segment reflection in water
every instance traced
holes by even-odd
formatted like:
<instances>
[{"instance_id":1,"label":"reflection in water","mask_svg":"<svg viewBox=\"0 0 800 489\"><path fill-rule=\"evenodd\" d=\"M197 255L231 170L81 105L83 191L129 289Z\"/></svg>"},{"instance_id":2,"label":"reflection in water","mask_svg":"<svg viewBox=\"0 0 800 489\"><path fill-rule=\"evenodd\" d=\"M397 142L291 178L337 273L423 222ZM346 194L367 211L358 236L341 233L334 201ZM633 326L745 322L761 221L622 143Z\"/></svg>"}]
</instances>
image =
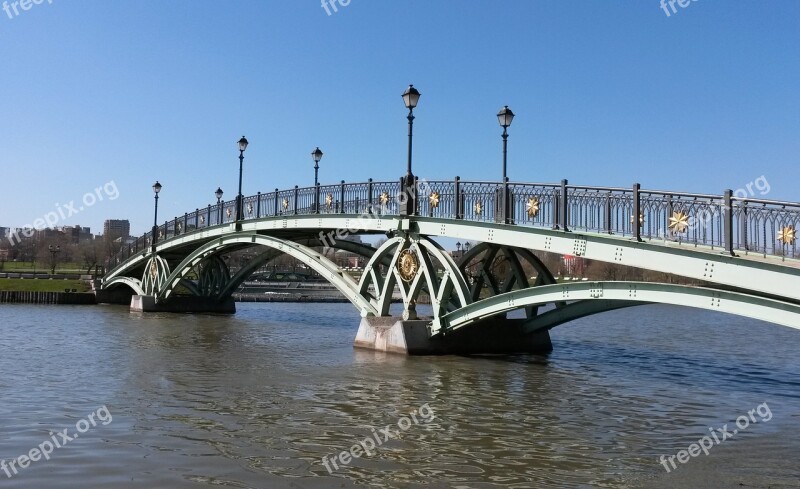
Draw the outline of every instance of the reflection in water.
<instances>
[{"instance_id":1,"label":"reflection in water","mask_svg":"<svg viewBox=\"0 0 800 489\"><path fill-rule=\"evenodd\" d=\"M125 308L4 306L0 311L0 396L0 458L12 459L38 445L51 431L65 426L106 404L115 419L13 480L13 487L359 487L373 485L384 487L662 487L684 486L729 487L743 481L754 487L794 482L799 474L789 461L800 452L792 437L800 417L800 384L796 378L800 334L790 329L688 309L652 306L613 312L553 330L554 352L548 356L407 357L351 349L359 317L348 304L241 304L235 317L129 313ZM704 435L708 426L721 426L766 400L775 415L769 423L757 425L668 475L657 462L658 456L673 454ZM321 463L321 457L336 454L427 403L436 412L436 420L413 426L382 446L372 457L357 459L331 476ZM785 455L756 458L743 455L760 447L780 447ZM719 464L731 461L738 471L723 471Z\"/></svg>"}]
</instances>

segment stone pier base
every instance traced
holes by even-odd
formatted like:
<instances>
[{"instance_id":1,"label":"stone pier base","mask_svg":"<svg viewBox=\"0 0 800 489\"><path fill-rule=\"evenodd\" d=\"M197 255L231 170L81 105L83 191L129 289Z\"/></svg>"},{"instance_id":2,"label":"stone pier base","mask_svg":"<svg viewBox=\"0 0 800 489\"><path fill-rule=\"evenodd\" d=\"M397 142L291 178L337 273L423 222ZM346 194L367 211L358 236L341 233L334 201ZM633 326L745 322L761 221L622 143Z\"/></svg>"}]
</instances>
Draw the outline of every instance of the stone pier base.
<instances>
[{"instance_id":1,"label":"stone pier base","mask_svg":"<svg viewBox=\"0 0 800 489\"><path fill-rule=\"evenodd\" d=\"M232 297L222 302L215 302L207 298L184 296L172 297L166 302L156 303L154 296L145 296L135 295L131 297L130 308L131 311L140 312L164 312L187 313L213 313L232 314L236 312L235 302Z\"/></svg>"},{"instance_id":2,"label":"stone pier base","mask_svg":"<svg viewBox=\"0 0 800 489\"><path fill-rule=\"evenodd\" d=\"M522 332L523 319L512 319L500 318L487 320L442 337L430 338L428 331L428 320L412 320L404 321L395 317L370 317L362 318L354 345L355 347L409 355L476 354L548 353L553 350L548 330L533 334L526 334Z\"/></svg>"}]
</instances>

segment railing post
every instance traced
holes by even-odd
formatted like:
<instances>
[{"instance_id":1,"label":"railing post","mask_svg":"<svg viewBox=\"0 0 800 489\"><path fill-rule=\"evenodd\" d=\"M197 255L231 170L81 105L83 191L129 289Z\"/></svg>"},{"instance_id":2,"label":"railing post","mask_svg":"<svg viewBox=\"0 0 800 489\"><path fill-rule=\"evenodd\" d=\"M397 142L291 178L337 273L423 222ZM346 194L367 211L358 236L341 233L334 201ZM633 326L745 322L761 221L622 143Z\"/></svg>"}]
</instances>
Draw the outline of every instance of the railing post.
<instances>
[{"instance_id":1,"label":"railing post","mask_svg":"<svg viewBox=\"0 0 800 489\"><path fill-rule=\"evenodd\" d=\"M740 245L746 252L749 251L748 234L747 224L748 210L748 202L744 200L741 207L739 230L740 230Z\"/></svg>"},{"instance_id":2,"label":"railing post","mask_svg":"<svg viewBox=\"0 0 800 489\"><path fill-rule=\"evenodd\" d=\"M642 241L641 236L641 225L640 221L641 209L641 205L640 192L641 186L638 182L633 185L633 235L636 241Z\"/></svg>"},{"instance_id":3,"label":"railing post","mask_svg":"<svg viewBox=\"0 0 800 489\"><path fill-rule=\"evenodd\" d=\"M182 232L185 233L187 232L188 218L188 213L185 213L184 217L183 228Z\"/></svg>"},{"instance_id":4,"label":"railing post","mask_svg":"<svg viewBox=\"0 0 800 489\"><path fill-rule=\"evenodd\" d=\"M279 206L279 189L275 187L275 216L276 216L280 215Z\"/></svg>"},{"instance_id":5,"label":"railing post","mask_svg":"<svg viewBox=\"0 0 800 489\"><path fill-rule=\"evenodd\" d=\"M670 222L670 218L672 215L674 210L672 200L672 195L668 193L667 197L666 208L666 215L664 235L665 238L669 237L670 233L670 228L669 226Z\"/></svg>"},{"instance_id":6,"label":"railing post","mask_svg":"<svg viewBox=\"0 0 800 489\"><path fill-rule=\"evenodd\" d=\"M414 180L413 192L414 200L414 215L417 216L419 215L419 177L415 175Z\"/></svg>"},{"instance_id":7,"label":"railing post","mask_svg":"<svg viewBox=\"0 0 800 489\"><path fill-rule=\"evenodd\" d=\"M605 225L606 223L605 229L607 234L613 234L612 223L612 193L608 192L606 195L605 208Z\"/></svg>"},{"instance_id":8,"label":"railing post","mask_svg":"<svg viewBox=\"0 0 800 489\"><path fill-rule=\"evenodd\" d=\"M732 202L733 192L731 189L726 189L724 193L724 206L723 210L724 224L724 239L726 252L732 256L735 256L733 244L733 200Z\"/></svg>"},{"instance_id":9,"label":"railing post","mask_svg":"<svg viewBox=\"0 0 800 489\"><path fill-rule=\"evenodd\" d=\"M553 229L556 230L560 229L559 223L560 217L560 206L559 189L553 189L552 206L552 217Z\"/></svg>"},{"instance_id":10,"label":"railing post","mask_svg":"<svg viewBox=\"0 0 800 489\"><path fill-rule=\"evenodd\" d=\"M256 213L256 217L258 220L261 216L260 212L261 210L261 192L257 192L257 198Z\"/></svg>"},{"instance_id":11,"label":"railing post","mask_svg":"<svg viewBox=\"0 0 800 489\"><path fill-rule=\"evenodd\" d=\"M295 185L294 189L294 193L293 200L294 201L293 205L294 211L294 215L298 215L298 198L299 194L298 189L298 185Z\"/></svg>"},{"instance_id":12,"label":"railing post","mask_svg":"<svg viewBox=\"0 0 800 489\"><path fill-rule=\"evenodd\" d=\"M564 232L568 232L569 230L567 223L568 221L568 197L567 192L568 180L564 178L561 182L561 207L560 211L561 217L561 227Z\"/></svg>"},{"instance_id":13,"label":"railing post","mask_svg":"<svg viewBox=\"0 0 800 489\"><path fill-rule=\"evenodd\" d=\"M345 213L345 181L341 179L340 188L340 199L341 207L340 211L341 213Z\"/></svg>"},{"instance_id":14,"label":"railing post","mask_svg":"<svg viewBox=\"0 0 800 489\"><path fill-rule=\"evenodd\" d=\"M400 192L397 197L399 203L398 210L398 214L403 217L407 216L412 213L409 211L410 206L409 203L409 197L408 190L405 177L401 177L399 186Z\"/></svg>"},{"instance_id":15,"label":"railing post","mask_svg":"<svg viewBox=\"0 0 800 489\"><path fill-rule=\"evenodd\" d=\"M206 223L206 227L212 226L211 225L210 217L211 213L211 204L209 204L207 210Z\"/></svg>"},{"instance_id":16,"label":"railing post","mask_svg":"<svg viewBox=\"0 0 800 489\"><path fill-rule=\"evenodd\" d=\"M506 176L503 182L502 192L503 190L502 200L503 210L502 208L503 222L505 224L510 224L512 220L511 217L510 207L509 184L509 178Z\"/></svg>"},{"instance_id":17,"label":"railing post","mask_svg":"<svg viewBox=\"0 0 800 489\"><path fill-rule=\"evenodd\" d=\"M456 175L454 182L454 207L455 219L463 219L463 202L461 196L461 186L460 177Z\"/></svg>"},{"instance_id":18,"label":"railing post","mask_svg":"<svg viewBox=\"0 0 800 489\"><path fill-rule=\"evenodd\" d=\"M368 181L367 192L368 198L367 196L368 202L368 208L367 210L369 214L372 214L373 208L373 179L369 177Z\"/></svg>"},{"instance_id":19,"label":"railing post","mask_svg":"<svg viewBox=\"0 0 800 489\"><path fill-rule=\"evenodd\" d=\"M320 184L317 182L315 185L315 196L314 213L319 214L320 212Z\"/></svg>"}]
</instances>

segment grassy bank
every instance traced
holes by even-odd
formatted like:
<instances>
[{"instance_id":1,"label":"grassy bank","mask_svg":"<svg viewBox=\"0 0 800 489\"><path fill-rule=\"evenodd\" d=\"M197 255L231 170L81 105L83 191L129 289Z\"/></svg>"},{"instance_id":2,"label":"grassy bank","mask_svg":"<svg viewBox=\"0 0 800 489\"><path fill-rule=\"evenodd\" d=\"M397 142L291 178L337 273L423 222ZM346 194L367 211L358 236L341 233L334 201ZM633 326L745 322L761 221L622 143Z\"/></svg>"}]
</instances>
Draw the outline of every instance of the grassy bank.
<instances>
[{"instance_id":1,"label":"grassy bank","mask_svg":"<svg viewBox=\"0 0 800 489\"><path fill-rule=\"evenodd\" d=\"M50 273L51 267L45 262L20 262L6 261L0 268L0 272L21 272L23 273L35 271L41 273ZM68 263L59 263L56 267L56 273L82 274L86 274L86 269L81 263Z\"/></svg>"},{"instance_id":2,"label":"grassy bank","mask_svg":"<svg viewBox=\"0 0 800 489\"><path fill-rule=\"evenodd\" d=\"M36 279L0 279L0 291L40 292L64 292L67 288L71 291L75 289L79 292L89 292L89 287L86 282L78 280L58 280Z\"/></svg>"}]
</instances>

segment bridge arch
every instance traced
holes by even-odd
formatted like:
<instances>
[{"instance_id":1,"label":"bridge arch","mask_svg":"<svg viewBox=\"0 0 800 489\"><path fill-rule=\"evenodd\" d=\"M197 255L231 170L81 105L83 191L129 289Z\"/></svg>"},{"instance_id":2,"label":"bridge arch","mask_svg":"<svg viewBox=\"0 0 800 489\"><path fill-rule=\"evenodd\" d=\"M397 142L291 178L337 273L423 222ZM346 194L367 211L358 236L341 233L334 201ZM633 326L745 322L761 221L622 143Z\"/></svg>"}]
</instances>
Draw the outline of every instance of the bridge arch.
<instances>
[{"instance_id":1,"label":"bridge arch","mask_svg":"<svg viewBox=\"0 0 800 489\"><path fill-rule=\"evenodd\" d=\"M701 287L661 283L633 282L591 282L587 281L540 286L501 294L475 302L442 317L438 329L435 322L432 326L432 334L453 332L488 318L526 307L561 301L570 302L573 309L565 314L547 312L526 324L526 332L531 333L551 328L577 318L617 308L656 303L691 307L727 313L778 324L800 330L800 305L743 293Z\"/></svg>"},{"instance_id":2,"label":"bridge arch","mask_svg":"<svg viewBox=\"0 0 800 489\"><path fill-rule=\"evenodd\" d=\"M133 295L145 295L143 288L142 289L141 281L137 279L123 276L119 276L112 279L104 284L104 290L112 290L124 287L127 287L133 291Z\"/></svg>"},{"instance_id":3,"label":"bridge arch","mask_svg":"<svg viewBox=\"0 0 800 489\"><path fill-rule=\"evenodd\" d=\"M217 238L206 243L188 255L165 280L165 286L155 295L158 301L165 301L174 293L175 289L192 269L203 260L219 254L231 247L245 244L263 246L278 253L284 253L289 255L308 266L329 282L359 309L362 317L378 315L376 308L363 296L358 292L358 284L347 274L340 271L338 266L319 252L299 243L271 236L253 233L237 233ZM226 287L221 289L223 292L235 290Z\"/></svg>"}]
</instances>

